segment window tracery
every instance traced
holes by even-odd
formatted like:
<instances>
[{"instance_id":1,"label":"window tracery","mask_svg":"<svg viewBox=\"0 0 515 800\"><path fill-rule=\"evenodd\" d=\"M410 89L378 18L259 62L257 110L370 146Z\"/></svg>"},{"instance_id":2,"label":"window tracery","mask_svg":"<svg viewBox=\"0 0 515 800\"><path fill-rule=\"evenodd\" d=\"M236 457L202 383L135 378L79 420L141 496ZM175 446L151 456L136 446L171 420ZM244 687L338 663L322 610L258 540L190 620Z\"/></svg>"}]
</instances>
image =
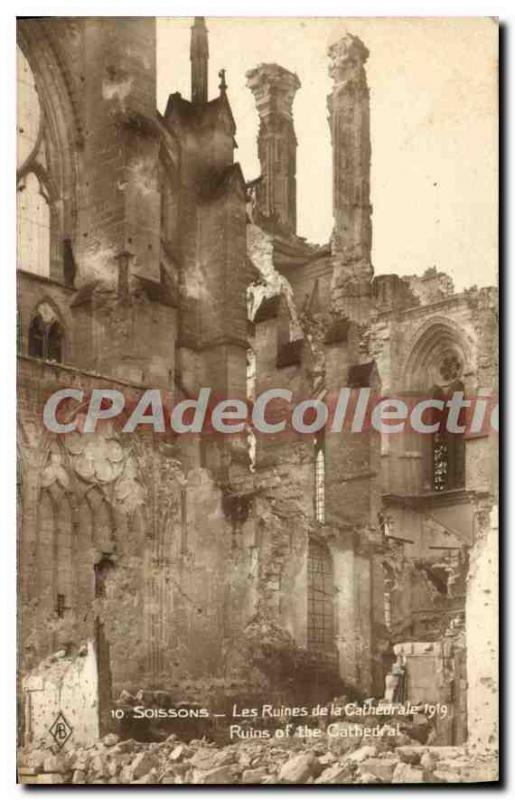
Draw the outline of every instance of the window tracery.
<instances>
[{"instance_id":1,"label":"window tracery","mask_svg":"<svg viewBox=\"0 0 515 800\"><path fill-rule=\"evenodd\" d=\"M46 277L50 275L51 229L51 207L46 165L43 113L33 73L27 60L18 46L17 53L18 95L17 124L17 261L18 268Z\"/></svg>"},{"instance_id":2,"label":"window tracery","mask_svg":"<svg viewBox=\"0 0 515 800\"><path fill-rule=\"evenodd\" d=\"M334 651L335 643L334 604L334 582L332 558L328 547L323 543L310 539L308 546L308 595L307 634L308 648L329 654Z\"/></svg>"},{"instance_id":3,"label":"window tracery","mask_svg":"<svg viewBox=\"0 0 515 800\"><path fill-rule=\"evenodd\" d=\"M463 487L465 483L465 450L464 433L450 433L447 423L449 410L445 404L442 412L436 412L434 421L438 423L438 430L432 435L431 459L432 489L435 493ZM464 369L463 360L460 354L451 348L442 353L435 368L440 382L433 387L432 396L441 400L446 404L455 392L464 392L464 385L461 379ZM464 418L457 421L460 426L464 425Z\"/></svg>"}]
</instances>

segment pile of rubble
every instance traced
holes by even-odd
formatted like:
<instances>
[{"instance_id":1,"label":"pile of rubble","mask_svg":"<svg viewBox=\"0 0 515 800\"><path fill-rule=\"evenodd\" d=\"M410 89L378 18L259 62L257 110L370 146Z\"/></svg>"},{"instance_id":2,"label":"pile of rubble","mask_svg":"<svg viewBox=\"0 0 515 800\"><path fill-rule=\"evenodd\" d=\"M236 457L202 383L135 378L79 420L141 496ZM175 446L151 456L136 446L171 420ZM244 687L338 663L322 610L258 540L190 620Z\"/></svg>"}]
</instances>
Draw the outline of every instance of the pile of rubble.
<instances>
[{"instance_id":1,"label":"pile of rubble","mask_svg":"<svg viewBox=\"0 0 515 800\"><path fill-rule=\"evenodd\" d=\"M205 740L180 741L174 734L162 743L142 743L132 739L121 741L116 734L109 734L90 748L77 748L54 754L45 749L22 750L19 759L19 780L23 783L56 784L60 783L89 784L364 784L466 783L497 780L497 759L495 754L481 755L469 753L465 747L440 747L415 744L393 745L384 740L371 744L355 741L346 743L325 737L314 744L305 740L261 741L239 742L220 747Z\"/></svg>"}]
</instances>

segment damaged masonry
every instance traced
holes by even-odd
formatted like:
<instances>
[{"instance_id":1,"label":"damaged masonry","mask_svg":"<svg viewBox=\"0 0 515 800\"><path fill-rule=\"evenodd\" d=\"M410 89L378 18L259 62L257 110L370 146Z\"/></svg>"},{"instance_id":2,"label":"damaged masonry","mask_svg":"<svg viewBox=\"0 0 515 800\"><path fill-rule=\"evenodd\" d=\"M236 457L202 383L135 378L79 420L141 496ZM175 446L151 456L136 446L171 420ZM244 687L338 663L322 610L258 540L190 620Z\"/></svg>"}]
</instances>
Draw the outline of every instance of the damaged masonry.
<instances>
[{"instance_id":1,"label":"damaged masonry","mask_svg":"<svg viewBox=\"0 0 515 800\"><path fill-rule=\"evenodd\" d=\"M467 779L461 746L479 763L497 754L497 444L495 431L416 433L391 438L374 431L255 436L249 428L234 436L179 435L171 429L123 435L117 419L106 419L89 435L48 431L41 412L51 394L71 387L87 396L97 389L139 396L151 387L168 395L174 405L198 396L203 386L222 398L254 399L280 387L296 402L333 396L343 387L399 398L497 395L497 291L488 287L455 293L450 278L433 268L418 276L375 275L371 264L370 111L365 45L349 33L329 48L329 124L333 156L333 232L329 243L315 246L296 234L296 137L292 108L302 78L275 64L261 63L245 75L258 110L260 177L246 181L234 156L237 130L224 71L213 98L208 87L208 32L203 18L194 18L191 41L192 100L171 93L164 115L156 111L155 20L148 18L20 18L19 22L18 306L19 312L19 745L28 780L90 782L245 783L362 782L361 759L376 782ZM265 742L229 743L227 721L234 707L317 707L340 699L343 708L368 702L372 725L392 725L397 734L381 744L360 740L352 748L334 743L296 752L303 743L280 744L274 769ZM324 737L329 726L365 725L365 719L348 714L320 725ZM136 707L174 710L175 714L133 716ZM255 725L250 717L236 723L249 737ZM434 765L454 758L459 767L441 770ZM378 720L377 703L396 712ZM72 423L87 412L79 405Z\"/></svg>"}]
</instances>

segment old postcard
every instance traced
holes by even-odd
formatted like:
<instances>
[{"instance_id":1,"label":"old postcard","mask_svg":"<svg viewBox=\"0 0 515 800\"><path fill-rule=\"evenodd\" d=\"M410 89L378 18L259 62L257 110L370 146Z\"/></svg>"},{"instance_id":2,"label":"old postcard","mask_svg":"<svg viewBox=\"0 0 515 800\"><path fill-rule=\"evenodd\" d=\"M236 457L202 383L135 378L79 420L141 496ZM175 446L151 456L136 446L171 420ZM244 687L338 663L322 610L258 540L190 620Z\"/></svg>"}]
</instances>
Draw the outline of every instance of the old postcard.
<instances>
[{"instance_id":1,"label":"old postcard","mask_svg":"<svg viewBox=\"0 0 515 800\"><path fill-rule=\"evenodd\" d=\"M314 784L459 784L498 781L498 292L498 23L491 18L261 18L25 17L18 20L17 228L18 234L18 781L27 784Z\"/></svg>"}]
</instances>

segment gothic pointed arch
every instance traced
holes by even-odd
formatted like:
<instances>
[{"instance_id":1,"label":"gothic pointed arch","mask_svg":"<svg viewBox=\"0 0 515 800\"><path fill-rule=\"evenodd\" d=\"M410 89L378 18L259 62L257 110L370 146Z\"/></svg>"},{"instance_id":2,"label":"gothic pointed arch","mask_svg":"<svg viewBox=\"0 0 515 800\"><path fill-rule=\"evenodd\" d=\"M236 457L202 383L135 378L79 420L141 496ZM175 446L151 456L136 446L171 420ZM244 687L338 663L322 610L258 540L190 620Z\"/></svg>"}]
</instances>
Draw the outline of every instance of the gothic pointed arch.
<instances>
[{"instance_id":1,"label":"gothic pointed arch","mask_svg":"<svg viewBox=\"0 0 515 800\"><path fill-rule=\"evenodd\" d=\"M454 378L458 373L464 376L470 373L474 367L474 349L470 340L463 330L449 318L435 317L423 324L414 335L414 343L407 356L403 369L403 381L404 389L408 391L425 390L448 379L444 373L449 369L450 361L454 358L459 366Z\"/></svg>"},{"instance_id":2,"label":"gothic pointed arch","mask_svg":"<svg viewBox=\"0 0 515 800\"><path fill-rule=\"evenodd\" d=\"M23 20L18 21L18 151L19 157L17 174L18 218L18 268L63 283L65 277L63 253L65 240L73 240L76 225L77 209L75 187L77 183L76 147L80 140L80 128L62 66L57 57L55 45L47 34L44 20L31 19L29 25Z\"/></svg>"},{"instance_id":3,"label":"gothic pointed arch","mask_svg":"<svg viewBox=\"0 0 515 800\"><path fill-rule=\"evenodd\" d=\"M415 395L417 400L430 399L437 401L441 407L428 410L423 422L437 427L432 434L414 433L406 438L406 450L418 449L422 456L422 485L424 490L437 493L465 487L465 442L464 433L449 432L447 423L449 412L447 404L455 392L466 394L468 377L474 369L474 349L465 332L451 320L438 317L429 320L420 328L404 365L403 384L405 393ZM419 439L418 447L414 446L412 435ZM463 413L457 423L463 427L464 419Z\"/></svg>"},{"instance_id":4,"label":"gothic pointed arch","mask_svg":"<svg viewBox=\"0 0 515 800\"><path fill-rule=\"evenodd\" d=\"M36 306L30 318L28 330L28 354L34 358L61 363L65 361L65 329L60 315L54 303L45 299Z\"/></svg>"}]
</instances>

